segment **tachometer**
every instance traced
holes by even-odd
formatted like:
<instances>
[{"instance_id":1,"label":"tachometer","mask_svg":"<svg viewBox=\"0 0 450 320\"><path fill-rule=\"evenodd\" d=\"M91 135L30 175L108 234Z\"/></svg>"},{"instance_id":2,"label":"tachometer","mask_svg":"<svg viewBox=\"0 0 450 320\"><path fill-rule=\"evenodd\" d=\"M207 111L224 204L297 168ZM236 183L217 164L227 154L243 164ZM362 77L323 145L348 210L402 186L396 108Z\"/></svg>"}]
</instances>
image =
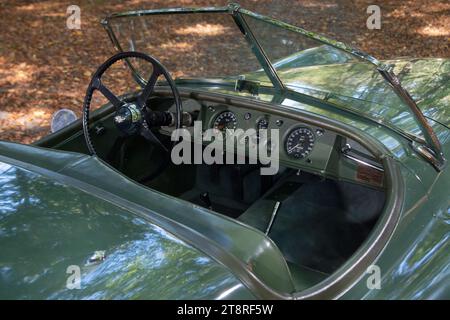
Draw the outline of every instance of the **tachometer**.
<instances>
[{"instance_id":1,"label":"tachometer","mask_svg":"<svg viewBox=\"0 0 450 320\"><path fill-rule=\"evenodd\" d=\"M213 125L214 129L221 130L219 131L224 131L228 129L232 130L236 129L237 125L237 121L236 116L233 112L229 111L225 111L225 112L220 113L216 118Z\"/></svg>"},{"instance_id":2,"label":"tachometer","mask_svg":"<svg viewBox=\"0 0 450 320\"><path fill-rule=\"evenodd\" d=\"M310 129L301 127L303 128L298 128L291 131L286 140L285 149L287 154L292 157L297 159L301 159L307 156L311 152L314 145L314 140L315 140L313 132Z\"/></svg>"}]
</instances>

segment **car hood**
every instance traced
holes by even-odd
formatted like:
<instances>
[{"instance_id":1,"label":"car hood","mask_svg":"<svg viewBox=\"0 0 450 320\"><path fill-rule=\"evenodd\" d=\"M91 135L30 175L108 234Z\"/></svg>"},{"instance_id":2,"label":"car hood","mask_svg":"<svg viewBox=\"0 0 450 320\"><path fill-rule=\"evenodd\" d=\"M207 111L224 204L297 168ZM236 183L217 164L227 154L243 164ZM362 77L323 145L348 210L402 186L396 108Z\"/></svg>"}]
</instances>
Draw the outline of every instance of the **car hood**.
<instances>
[{"instance_id":1,"label":"car hood","mask_svg":"<svg viewBox=\"0 0 450 320\"><path fill-rule=\"evenodd\" d=\"M238 281L227 269L171 234L122 208L70 186L56 182L43 176L13 165L0 162L0 249L0 299L184 299L218 298L227 290L241 286ZM78 289L77 278L80 284Z\"/></svg>"}]
</instances>

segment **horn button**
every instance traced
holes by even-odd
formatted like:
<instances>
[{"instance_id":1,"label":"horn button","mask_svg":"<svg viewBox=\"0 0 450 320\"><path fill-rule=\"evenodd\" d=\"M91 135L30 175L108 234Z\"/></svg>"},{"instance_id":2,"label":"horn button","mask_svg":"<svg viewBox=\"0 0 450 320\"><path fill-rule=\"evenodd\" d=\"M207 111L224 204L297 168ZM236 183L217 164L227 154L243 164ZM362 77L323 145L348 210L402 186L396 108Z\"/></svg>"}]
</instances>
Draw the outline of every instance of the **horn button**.
<instances>
[{"instance_id":1,"label":"horn button","mask_svg":"<svg viewBox=\"0 0 450 320\"><path fill-rule=\"evenodd\" d=\"M119 108L115 115L113 120L115 125L119 130L125 134L130 135L136 134L139 130L142 123L143 118L140 110L135 104L131 103L127 103Z\"/></svg>"}]
</instances>

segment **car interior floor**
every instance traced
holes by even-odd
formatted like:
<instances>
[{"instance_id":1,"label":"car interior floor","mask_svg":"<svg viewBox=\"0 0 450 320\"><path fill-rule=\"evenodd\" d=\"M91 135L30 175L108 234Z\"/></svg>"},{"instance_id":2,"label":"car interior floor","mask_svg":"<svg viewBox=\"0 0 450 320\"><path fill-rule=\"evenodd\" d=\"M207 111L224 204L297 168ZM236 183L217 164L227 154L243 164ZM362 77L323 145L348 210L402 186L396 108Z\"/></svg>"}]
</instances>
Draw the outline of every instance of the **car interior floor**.
<instances>
[{"instance_id":1,"label":"car interior floor","mask_svg":"<svg viewBox=\"0 0 450 320\"><path fill-rule=\"evenodd\" d=\"M367 237L377 220L382 210L385 196L383 191L352 183L328 179L302 171L281 167L278 174L273 176L260 175L260 165L241 164L227 165L216 164L210 165L174 165L170 164L160 176L146 185L150 187L235 219L268 234L283 254L287 262L297 289L303 289L319 282L342 265L357 249ZM279 206L270 228L268 229L277 201ZM168 190L163 186L172 185L175 178L177 187Z\"/></svg>"}]
</instances>

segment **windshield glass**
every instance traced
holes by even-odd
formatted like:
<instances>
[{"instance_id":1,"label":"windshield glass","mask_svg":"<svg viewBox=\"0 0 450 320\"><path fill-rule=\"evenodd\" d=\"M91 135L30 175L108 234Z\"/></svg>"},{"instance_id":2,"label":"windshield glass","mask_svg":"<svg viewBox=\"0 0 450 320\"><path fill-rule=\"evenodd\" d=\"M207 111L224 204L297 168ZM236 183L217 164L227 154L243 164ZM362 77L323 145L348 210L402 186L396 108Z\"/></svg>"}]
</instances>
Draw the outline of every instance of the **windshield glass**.
<instances>
[{"instance_id":1,"label":"windshield glass","mask_svg":"<svg viewBox=\"0 0 450 320\"><path fill-rule=\"evenodd\" d=\"M381 124L402 132L418 141L424 141L423 127L409 105L394 91L392 86L377 70L377 60L361 52L352 49L342 44L293 26L235 7L224 8L170 9L131 12L109 16L105 25L116 47L123 51L140 51L157 57L169 70L179 86L195 87L201 84L207 90L214 90L242 96L243 92L235 91L236 79L257 80L263 88L281 89L277 79L291 92L315 97L328 104L374 120ZM136 74L146 74L145 66L133 65ZM258 99L265 99L264 94L268 92L260 89ZM253 93L244 95L254 97Z\"/></svg>"},{"instance_id":2,"label":"windshield glass","mask_svg":"<svg viewBox=\"0 0 450 320\"><path fill-rule=\"evenodd\" d=\"M162 14L127 17L120 17L107 21L123 51L139 51L153 55L163 63L169 70L174 79L187 78L200 78L235 79L244 74L252 72L262 68L230 14L212 12L204 13ZM270 87L271 83L268 78L263 74L260 80ZM145 66L137 66L137 70L144 74L149 74L141 69Z\"/></svg>"},{"instance_id":3,"label":"windshield glass","mask_svg":"<svg viewBox=\"0 0 450 320\"><path fill-rule=\"evenodd\" d=\"M422 134L415 117L402 99L395 93L390 85L382 76L375 65L337 48L323 43L291 30L249 15L244 14L245 20L273 66L284 85L291 90L319 98L356 112L368 115L373 119L387 123L416 136L421 136Z\"/></svg>"}]
</instances>

